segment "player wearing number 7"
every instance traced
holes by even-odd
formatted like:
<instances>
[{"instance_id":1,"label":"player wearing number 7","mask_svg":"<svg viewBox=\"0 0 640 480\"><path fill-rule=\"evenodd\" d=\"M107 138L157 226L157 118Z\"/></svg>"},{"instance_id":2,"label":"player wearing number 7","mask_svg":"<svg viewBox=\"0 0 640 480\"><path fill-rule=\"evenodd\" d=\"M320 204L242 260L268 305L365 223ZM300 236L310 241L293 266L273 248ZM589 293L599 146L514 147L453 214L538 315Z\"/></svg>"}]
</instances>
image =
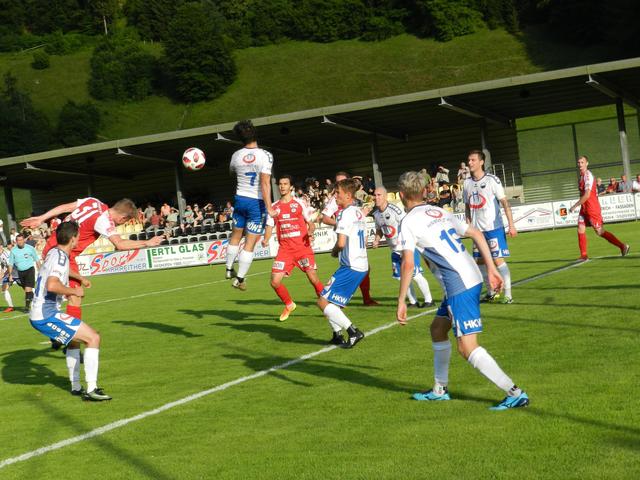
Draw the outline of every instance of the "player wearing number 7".
<instances>
[{"instance_id":1,"label":"player wearing number 7","mask_svg":"<svg viewBox=\"0 0 640 480\"><path fill-rule=\"evenodd\" d=\"M492 260L491 253L483 234L477 229L460 221L443 209L425 204L426 183L424 177L417 172L406 172L399 179L400 196L407 212L400 225L399 241L402 251L401 284L398 298L397 319L403 325L407 322L405 298L414 273L414 252L416 248L442 276L445 297L436 314L431 325L431 334L434 353L434 387L428 391L414 394L413 399L424 401L449 400L448 385L448 374L451 350L448 334L451 327L457 340L458 352L475 368L507 394L504 400L492 409L501 410L526 406L530 403L527 394L515 385L494 359L478 342L478 334L482 332L482 322L480 314L480 297L483 280L479 269L459 238L465 236L471 237L487 266L488 279L492 288L499 292L503 281Z\"/></svg>"}]
</instances>

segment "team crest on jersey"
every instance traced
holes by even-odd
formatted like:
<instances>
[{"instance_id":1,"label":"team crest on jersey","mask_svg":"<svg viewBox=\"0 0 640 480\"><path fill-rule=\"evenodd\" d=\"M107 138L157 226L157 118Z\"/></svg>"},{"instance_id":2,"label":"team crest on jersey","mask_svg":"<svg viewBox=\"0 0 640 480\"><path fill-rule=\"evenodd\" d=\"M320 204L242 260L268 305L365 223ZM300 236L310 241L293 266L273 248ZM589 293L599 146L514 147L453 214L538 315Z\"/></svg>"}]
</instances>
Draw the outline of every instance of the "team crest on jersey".
<instances>
[{"instance_id":1,"label":"team crest on jersey","mask_svg":"<svg viewBox=\"0 0 640 480\"><path fill-rule=\"evenodd\" d=\"M362 215L361 211L358 208L356 211L356 216L357 220L361 220L363 218Z\"/></svg>"},{"instance_id":2,"label":"team crest on jersey","mask_svg":"<svg viewBox=\"0 0 640 480\"><path fill-rule=\"evenodd\" d=\"M427 215L433 218L440 218L444 215L443 214L441 211L433 209L427 209L425 212Z\"/></svg>"},{"instance_id":3,"label":"team crest on jersey","mask_svg":"<svg viewBox=\"0 0 640 480\"><path fill-rule=\"evenodd\" d=\"M394 237L396 233L396 229L393 226L385 225L382 228L383 234L384 234L386 238L390 239Z\"/></svg>"},{"instance_id":4,"label":"team crest on jersey","mask_svg":"<svg viewBox=\"0 0 640 480\"><path fill-rule=\"evenodd\" d=\"M485 206L487 201L485 197L484 196L477 192L473 192L469 200L469 207L472 209L479 209Z\"/></svg>"},{"instance_id":5,"label":"team crest on jersey","mask_svg":"<svg viewBox=\"0 0 640 480\"><path fill-rule=\"evenodd\" d=\"M242 160L245 163L250 164L254 162L255 162L256 158L254 154L250 153L246 155L245 155Z\"/></svg>"},{"instance_id":6,"label":"team crest on jersey","mask_svg":"<svg viewBox=\"0 0 640 480\"><path fill-rule=\"evenodd\" d=\"M290 209L292 213L296 213L298 207L296 207L298 206L294 203L293 202L290 208Z\"/></svg>"}]
</instances>

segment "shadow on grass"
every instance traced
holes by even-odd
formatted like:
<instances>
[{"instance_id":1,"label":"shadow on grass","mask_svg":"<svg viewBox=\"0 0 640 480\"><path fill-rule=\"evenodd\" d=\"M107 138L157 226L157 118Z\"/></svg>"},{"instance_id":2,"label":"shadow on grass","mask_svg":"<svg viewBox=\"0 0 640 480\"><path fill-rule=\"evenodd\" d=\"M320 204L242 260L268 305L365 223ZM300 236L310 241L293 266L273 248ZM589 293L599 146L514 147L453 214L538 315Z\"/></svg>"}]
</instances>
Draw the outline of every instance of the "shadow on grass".
<instances>
[{"instance_id":1,"label":"shadow on grass","mask_svg":"<svg viewBox=\"0 0 640 480\"><path fill-rule=\"evenodd\" d=\"M59 360L64 360L64 355L47 350L25 349L1 354L3 366L2 367L2 378L5 383L29 385L45 385L50 384L55 386L64 390L69 390L70 387L68 378L59 375L46 366L36 363L36 359L41 358L56 358Z\"/></svg>"},{"instance_id":2,"label":"shadow on grass","mask_svg":"<svg viewBox=\"0 0 640 480\"><path fill-rule=\"evenodd\" d=\"M201 337L204 335L198 334L194 334L190 332L185 331L183 327L179 327L171 325L155 322L143 322L129 321L117 320L112 323L120 324L125 326L143 328L154 330L164 333L183 336L189 338Z\"/></svg>"},{"instance_id":3,"label":"shadow on grass","mask_svg":"<svg viewBox=\"0 0 640 480\"><path fill-rule=\"evenodd\" d=\"M236 299L232 300L237 304L242 305L252 305L256 304L261 305L274 305L283 308L283 302L279 299L268 299L250 298L245 299ZM316 305L316 301L299 301L294 299L294 302L299 306L303 306L307 307Z\"/></svg>"},{"instance_id":4,"label":"shadow on grass","mask_svg":"<svg viewBox=\"0 0 640 480\"><path fill-rule=\"evenodd\" d=\"M610 285L579 285L573 286L564 284L560 287L543 286L539 287L527 286L526 289L529 290L552 290L556 291L561 290L563 291L568 290L614 290L635 289L640 288L640 283L628 283L630 284Z\"/></svg>"},{"instance_id":5,"label":"shadow on grass","mask_svg":"<svg viewBox=\"0 0 640 480\"><path fill-rule=\"evenodd\" d=\"M263 319L272 320L278 317L279 313L270 314L265 314L235 310L211 309L203 310L179 309L177 311L183 314L192 316L198 319L202 319L206 317L220 317L229 320L252 320Z\"/></svg>"},{"instance_id":6,"label":"shadow on grass","mask_svg":"<svg viewBox=\"0 0 640 480\"><path fill-rule=\"evenodd\" d=\"M328 343L322 340L309 337L304 331L286 327L282 324L258 324L236 323L214 323L211 325L218 326L227 327L235 330L252 333L262 333L268 335L270 339L281 342L306 344L317 345L325 345Z\"/></svg>"}]
</instances>

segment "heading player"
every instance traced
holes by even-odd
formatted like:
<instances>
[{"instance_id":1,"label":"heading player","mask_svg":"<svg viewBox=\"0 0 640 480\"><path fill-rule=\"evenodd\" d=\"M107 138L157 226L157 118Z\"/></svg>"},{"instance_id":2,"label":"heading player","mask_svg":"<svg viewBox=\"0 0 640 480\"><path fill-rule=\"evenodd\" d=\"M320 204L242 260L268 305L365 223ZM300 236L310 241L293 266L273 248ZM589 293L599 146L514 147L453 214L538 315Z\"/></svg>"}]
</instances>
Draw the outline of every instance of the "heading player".
<instances>
[{"instance_id":1,"label":"heading player","mask_svg":"<svg viewBox=\"0 0 640 480\"><path fill-rule=\"evenodd\" d=\"M274 216L275 212L272 207L271 200L271 176L273 161L272 153L258 147L256 130L250 120L239 121L232 130L243 141L244 147L236 151L232 156L230 164L230 172L236 174L237 184L233 214L233 230L227 246L226 257L226 279L233 279L232 286L244 291L246 287L245 279L253 259L253 252L257 241L264 234L266 215ZM237 276L233 269L233 263L238 256L238 269ZM244 235L245 239L243 250L239 253L239 244Z\"/></svg>"},{"instance_id":2,"label":"heading player","mask_svg":"<svg viewBox=\"0 0 640 480\"><path fill-rule=\"evenodd\" d=\"M580 253L580 260L588 260L586 229L587 226L592 226L597 235L603 238L620 249L621 255L625 256L629 253L630 245L622 243L616 236L604 229L602 214L597 192L597 186L593 175L588 169L588 158L585 156L580 156L577 161L580 175L579 182L580 199L570 208L571 213L580 208L577 228Z\"/></svg>"},{"instance_id":3,"label":"heading player","mask_svg":"<svg viewBox=\"0 0 640 480\"><path fill-rule=\"evenodd\" d=\"M376 233L372 248L378 248L380 238L385 235L391 253L392 273L392 277L397 280L400 280L401 252L398 242L398 231L400 223L405 214L401 208L394 204L387 201L387 191L385 187L377 187L374 192L376 209L373 214L376 225ZM415 267L413 279L423 294L424 302L418 305L415 293L411 284L407 292L407 297L409 301L409 305L414 307L418 306L422 308L433 305L431 292L427 281L422 274L423 270L420 261L420 255L416 249L414 263Z\"/></svg>"},{"instance_id":4,"label":"heading player","mask_svg":"<svg viewBox=\"0 0 640 480\"><path fill-rule=\"evenodd\" d=\"M441 273L446 294L431 324L431 334L434 353L434 369L435 383L433 389L412 396L417 400L428 401L449 400L448 385L448 373L451 351L448 333L452 326L457 342L458 352L475 368L507 394L504 400L492 409L503 410L529 405L528 396L505 374L494 359L478 342L478 333L483 332L479 300L482 287L482 276L478 267L466 251L460 237L468 236L473 239L480 254L486 263L489 282L494 290L499 291L502 280L491 258L490 250L482 232L471 226L460 221L453 215L438 207L427 205L423 201L426 191L426 181L420 173L411 171L402 174L399 180L400 195L408 212L401 222L399 238L403 257L401 272L401 280L396 319L403 325L407 322L405 297L413 275L414 265L414 253L416 249Z\"/></svg>"},{"instance_id":5,"label":"heading player","mask_svg":"<svg viewBox=\"0 0 640 480\"><path fill-rule=\"evenodd\" d=\"M463 192L466 221L482 232L490 248L492 259L504 280L504 294L501 298L493 291L488 280L486 263L474 243L473 256L480 267L487 289L487 293L484 300L508 304L512 302L511 277L509 268L505 260L510 254L506 238L503 220L500 211L500 205L504 208L508 223L508 233L512 238L518 235L516 230L510 206L499 178L484 171L485 155L481 150L472 150L468 155L468 165L471 175L464 183Z\"/></svg>"},{"instance_id":6,"label":"heading player","mask_svg":"<svg viewBox=\"0 0 640 480\"><path fill-rule=\"evenodd\" d=\"M337 185L339 181L351 178L347 172L341 171L335 174L335 183L334 194L332 195L322 211L322 223L335 227L337 222L337 216L341 209L341 208L337 201ZM360 289L363 297L363 304L366 306L376 306L380 304L372 299L370 293L370 276L368 271L360 285ZM366 210L365 215L369 213Z\"/></svg>"},{"instance_id":7,"label":"heading player","mask_svg":"<svg viewBox=\"0 0 640 480\"><path fill-rule=\"evenodd\" d=\"M35 294L30 312L30 324L37 330L54 341L66 346L66 361L70 378L72 395L81 396L84 400L101 401L112 399L97 384L99 364L100 335L91 327L79 319L60 311L63 296L72 296L80 298L84 295L83 286L69 287L70 255L79 242L79 226L74 222L62 222L56 230L57 245L50 249L39 272ZM84 356L86 391L82 389L80 382L80 343L85 345ZM90 287L90 282L80 277L79 279L85 287Z\"/></svg>"},{"instance_id":8,"label":"heading player","mask_svg":"<svg viewBox=\"0 0 640 480\"><path fill-rule=\"evenodd\" d=\"M292 196L293 180L290 175L283 175L278 182L278 186L281 198L272 205L277 215L267 218L267 224L262 246L267 247L275 225L279 248L272 267L271 285L278 296L284 303L285 307L280 317L280 321L286 320L296 307L287 289L282 283L284 277L289 276L295 267L305 272L317 295L321 293L323 286L318 277L316 270L317 268L311 242L315 225L308 215L306 206Z\"/></svg>"},{"instance_id":9,"label":"heading player","mask_svg":"<svg viewBox=\"0 0 640 480\"><path fill-rule=\"evenodd\" d=\"M81 286L79 271L76 259L86 248L98 239L101 235L107 238L117 250L131 250L156 246L163 240L163 236L156 236L147 240L138 240L122 239L116 230L116 225L121 225L137 217L137 209L132 200L126 198L117 202L111 207L93 197L88 197L65 204L60 205L39 216L28 218L20 223L25 227L36 228L45 222L64 213L71 213L65 218L65 222L72 221L77 222L79 229L78 240L70 252L70 288ZM81 298L70 293L66 310L68 314L78 319L82 319ZM49 238L41 256L46 257L49 250L58 244L56 230Z\"/></svg>"},{"instance_id":10,"label":"heading player","mask_svg":"<svg viewBox=\"0 0 640 480\"><path fill-rule=\"evenodd\" d=\"M365 217L361 210L352 203L357 189L355 179L342 179L336 183L336 198L337 204L341 209L337 216L336 231L337 239L332 251L332 255L339 257L339 268L333 275L322 291L317 303L332 327L333 336L329 342L346 348L351 348L364 337L363 333L355 327L341 309L348 304L353 294L361 283L369 269L366 246L366 234ZM348 337L346 341L342 334L342 328L347 331Z\"/></svg>"}]
</instances>

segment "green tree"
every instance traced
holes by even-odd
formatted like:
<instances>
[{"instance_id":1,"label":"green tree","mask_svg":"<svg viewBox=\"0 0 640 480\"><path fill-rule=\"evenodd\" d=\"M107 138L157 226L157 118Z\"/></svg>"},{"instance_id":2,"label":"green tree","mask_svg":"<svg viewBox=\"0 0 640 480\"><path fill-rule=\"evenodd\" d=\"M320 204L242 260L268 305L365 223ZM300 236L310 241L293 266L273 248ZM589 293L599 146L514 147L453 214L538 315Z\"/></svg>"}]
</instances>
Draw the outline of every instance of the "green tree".
<instances>
[{"instance_id":1,"label":"green tree","mask_svg":"<svg viewBox=\"0 0 640 480\"><path fill-rule=\"evenodd\" d=\"M236 77L236 67L230 50L225 43L222 34L224 30L224 18L209 4L190 2L181 6L169 26L168 36L165 41L165 63L172 91L180 100L190 102L200 101L214 98L222 94Z\"/></svg>"},{"instance_id":2,"label":"green tree","mask_svg":"<svg viewBox=\"0 0 640 480\"><path fill-rule=\"evenodd\" d=\"M100 125L100 113L96 106L90 103L78 104L72 101L68 101L63 107L59 115L58 124L55 134L57 141L66 147L88 144L96 140Z\"/></svg>"},{"instance_id":3,"label":"green tree","mask_svg":"<svg viewBox=\"0 0 640 480\"><path fill-rule=\"evenodd\" d=\"M179 6L183 4L185 0L130 0L125 7L125 14L130 24L135 26L140 34L141 38L148 40L162 40L166 38L169 23L168 19L173 18Z\"/></svg>"}]
</instances>

